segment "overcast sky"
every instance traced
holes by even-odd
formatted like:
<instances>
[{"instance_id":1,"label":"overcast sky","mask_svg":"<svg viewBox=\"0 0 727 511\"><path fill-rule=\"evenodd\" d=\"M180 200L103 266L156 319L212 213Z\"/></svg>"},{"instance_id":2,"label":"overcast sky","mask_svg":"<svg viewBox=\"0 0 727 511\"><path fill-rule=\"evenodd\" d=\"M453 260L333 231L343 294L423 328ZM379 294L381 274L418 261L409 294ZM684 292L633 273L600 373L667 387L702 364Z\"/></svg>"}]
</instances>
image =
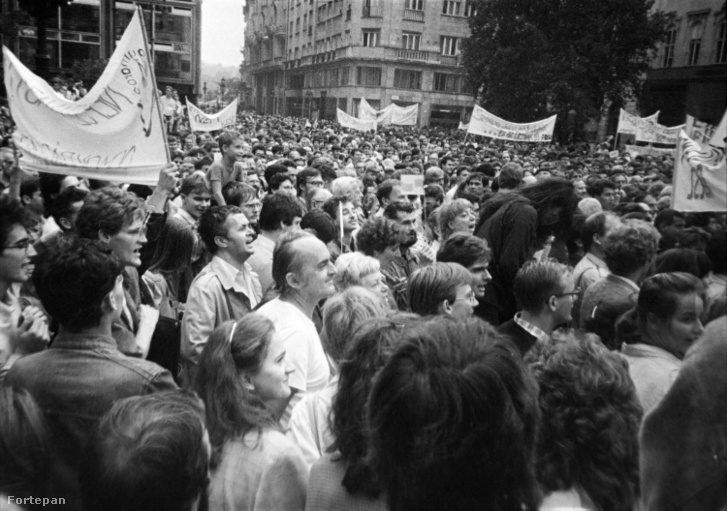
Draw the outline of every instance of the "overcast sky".
<instances>
[{"instance_id":1,"label":"overcast sky","mask_svg":"<svg viewBox=\"0 0 727 511\"><path fill-rule=\"evenodd\" d=\"M206 63L238 66L243 58L240 49L243 45L244 37L244 29L242 9L243 1L239 0L203 0L202 7L202 40L201 53L202 61Z\"/></svg>"}]
</instances>

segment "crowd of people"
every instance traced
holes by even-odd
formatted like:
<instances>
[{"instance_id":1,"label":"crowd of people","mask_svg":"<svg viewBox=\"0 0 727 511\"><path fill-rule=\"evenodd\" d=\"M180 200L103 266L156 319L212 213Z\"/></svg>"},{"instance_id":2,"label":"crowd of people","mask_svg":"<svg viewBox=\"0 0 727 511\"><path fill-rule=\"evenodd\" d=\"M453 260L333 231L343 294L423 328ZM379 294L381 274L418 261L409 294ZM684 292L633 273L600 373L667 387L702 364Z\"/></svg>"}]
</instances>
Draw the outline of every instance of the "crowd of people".
<instances>
[{"instance_id":1,"label":"crowd of people","mask_svg":"<svg viewBox=\"0 0 727 511\"><path fill-rule=\"evenodd\" d=\"M386 126L369 133L350 131L333 122L242 114L234 131L191 134L173 112L168 120L170 163L160 169L157 186L104 182L73 175L27 174L8 137L0 150L0 496L10 509L145 510L593 510L727 510L727 249L725 212L682 213L669 208L674 157L632 154L602 146L525 143L474 138L455 130Z\"/></svg>"}]
</instances>

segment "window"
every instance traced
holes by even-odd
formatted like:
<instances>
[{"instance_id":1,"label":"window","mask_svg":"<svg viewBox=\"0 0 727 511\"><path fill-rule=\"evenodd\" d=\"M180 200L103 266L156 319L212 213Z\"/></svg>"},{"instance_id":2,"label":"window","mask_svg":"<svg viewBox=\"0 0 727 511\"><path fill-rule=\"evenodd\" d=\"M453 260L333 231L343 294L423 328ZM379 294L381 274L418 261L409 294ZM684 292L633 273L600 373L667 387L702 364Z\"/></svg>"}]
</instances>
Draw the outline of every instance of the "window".
<instances>
[{"instance_id":1,"label":"window","mask_svg":"<svg viewBox=\"0 0 727 511\"><path fill-rule=\"evenodd\" d=\"M663 56L662 67L670 67L673 65L675 44L676 40L676 27L670 27L667 32L667 35L664 44L664 51Z\"/></svg>"},{"instance_id":2,"label":"window","mask_svg":"<svg viewBox=\"0 0 727 511\"><path fill-rule=\"evenodd\" d=\"M455 0L444 0L442 14L456 16L460 16L461 1Z\"/></svg>"},{"instance_id":3,"label":"window","mask_svg":"<svg viewBox=\"0 0 727 511\"><path fill-rule=\"evenodd\" d=\"M696 20L691 24L689 37L688 58L687 65L697 65L699 61L699 57L704 27L704 22L701 20Z\"/></svg>"},{"instance_id":4,"label":"window","mask_svg":"<svg viewBox=\"0 0 727 511\"><path fill-rule=\"evenodd\" d=\"M477 14L477 10L475 2L469 1L467 1L465 5L464 16L467 17L475 17Z\"/></svg>"},{"instance_id":5,"label":"window","mask_svg":"<svg viewBox=\"0 0 727 511\"><path fill-rule=\"evenodd\" d=\"M405 9L409 10L413 10L422 11L423 9L423 0L405 0Z\"/></svg>"},{"instance_id":6,"label":"window","mask_svg":"<svg viewBox=\"0 0 727 511\"><path fill-rule=\"evenodd\" d=\"M381 68L375 67L357 67L357 85L374 86L381 86Z\"/></svg>"},{"instance_id":7,"label":"window","mask_svg":"<svg viewBox=\"0 0 727 511\"><path fill-rule=\"evenodd\" d=\"M377 30L363 30L363 47L374 47L378 46L379 42L379 36L380 32Z\"/></svg>"},{"instance_id":8,"label":"window","mask_svg":"<svg viewBox=\"0 0 727 511\"><path fill-rule=\"evenodd\" d=\"M342 67L341 70L340 81L340 85L349 85L349 72L350 68L348 67Z\"/></svg>"},{"instance_id":9,"label":"window","mask_svg":"<svg viewBox=\"0 0 727 511\"><path fill-rule=\"evenodd\" d=\"M402 38L402 48L410 50L419 50L420 46L421 34L417 33L409 32L404 32Z\"/></svg>"},{"instance_id":10,"label":"window","mask_svg":"<svg viewBox=\"0 0 727 511\"><path fill-rule=\"evenodd\" d=\"M440 73L434 73L434 90L440 92L452 92L457 93L464 92L465 78L463 75Z\"/></svg>"},{"instance_id":11,"label":"window","mask_svg":"<svg viewBox=\"0 0 727 511\"><path fill-rule=\"evenodd\" d=\"M413 70L395 69L394 74L394 87L405 89L421 89L421 80L422 72Z\"/></svg>"},{"instance_id":12,"label":"window","mask_svg":"<svg viewBox=\"0 0 727 511\"><path fill-rule=\"evenodd\" d=\"M448 36L441 36L441 54L444 55L453 56L458 55L459 51L459 38Z\"/></svg>"},{"instance_id":13,"label":"window","mask_svg":"<svg viewBox=\"0 0 727 511\"><path fill-rule=\"evenodd\" d=\"M716 63L723 63L727 62L727 50L725 46L726 37L727 23L725 20L722 20L718 27L718 32L716 54Z\"/></svg>"}]
</instances>

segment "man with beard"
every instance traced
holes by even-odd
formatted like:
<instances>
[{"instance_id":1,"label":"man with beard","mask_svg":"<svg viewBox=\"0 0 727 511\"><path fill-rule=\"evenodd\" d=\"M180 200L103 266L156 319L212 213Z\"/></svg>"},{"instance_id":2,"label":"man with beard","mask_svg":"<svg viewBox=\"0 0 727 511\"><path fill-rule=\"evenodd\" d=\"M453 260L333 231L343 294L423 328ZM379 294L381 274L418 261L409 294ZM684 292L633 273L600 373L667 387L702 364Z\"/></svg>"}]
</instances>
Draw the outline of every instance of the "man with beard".
<instances>
[{"instance_id":1,"label":"man with beard","mask_svg":"<svg viewBox=\"0 0 727 511\"><path fill-rule=\"evenodd\" d=\"M417 213L412 204L406 200L399 200L390 203L384 210L384 217L395 222L400 228L402 236L399 252L392 260L390 264L387 268L382 267L382 273L397 280L403 279L408 282L408 280L414 272L420 268L419 258L412 252L411 247L416 244L418 237L416 229L417 221ZM408 310L408 302L404 308L400 302L399 305L402 310Z\"/></svg>"}]
</instances>

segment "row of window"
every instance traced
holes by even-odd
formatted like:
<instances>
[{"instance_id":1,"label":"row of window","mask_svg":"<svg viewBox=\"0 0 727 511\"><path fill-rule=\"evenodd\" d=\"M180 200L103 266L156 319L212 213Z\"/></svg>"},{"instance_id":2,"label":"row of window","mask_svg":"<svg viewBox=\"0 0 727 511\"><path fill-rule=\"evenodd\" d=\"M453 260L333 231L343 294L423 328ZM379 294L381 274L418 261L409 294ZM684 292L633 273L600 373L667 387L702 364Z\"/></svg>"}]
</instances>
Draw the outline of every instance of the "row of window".
<instances>
[{"instance_id":1,"label":"row of window","mask_svg":"<svg viewBox=\"0 0 727 511\"><path fill-rule=\"evenodd\" d=\"M440 36L440 53L443 55L454 56L460 53L461 38L450 36ZM402 34L402 43L401 48L409 50L420 50L421 37L421 33L404 31ZM362 45L365 47L376 47L380 45L380 30L363 29L362 34Z\"/></svg>"},{"instance_id":2,"label":"row of window","mask_svg":"<svg viewBox=\"0 0 727 511\"><path fill-rule=\"evenodd\" d=\"M706 15L698 18L691 20L689 27L686 65L691 66L709 63L709 56L705 54L703 42L707 20ZM678 31L677 27L673 26L668 30L662 49L662 54L660 63L662 67L672 67L674 64L676 44ZM723 19L717 27L717 35L713 63L727 63L727 22Z\"/></svg>"},{"instance_id":3,"label":"row of window","mask_svg":"<svg viewBox=\"0 0 727 511\"><path fill-rule=\"evenodd\" d=\"M310 87L331 87L351 85L350 80L350 67L345 66L338 68L319 70L308 73L298 73L288 75L287 86L291 89L302 89ZM437 92L466 93L466 79L464 75L434 72L431 90ZM422 71L395 68L393 87L401 89L422 90ZM354 68L355 85L377 87L382 86L382 67L359 66Z\"/></svg>"}]
</instances>

